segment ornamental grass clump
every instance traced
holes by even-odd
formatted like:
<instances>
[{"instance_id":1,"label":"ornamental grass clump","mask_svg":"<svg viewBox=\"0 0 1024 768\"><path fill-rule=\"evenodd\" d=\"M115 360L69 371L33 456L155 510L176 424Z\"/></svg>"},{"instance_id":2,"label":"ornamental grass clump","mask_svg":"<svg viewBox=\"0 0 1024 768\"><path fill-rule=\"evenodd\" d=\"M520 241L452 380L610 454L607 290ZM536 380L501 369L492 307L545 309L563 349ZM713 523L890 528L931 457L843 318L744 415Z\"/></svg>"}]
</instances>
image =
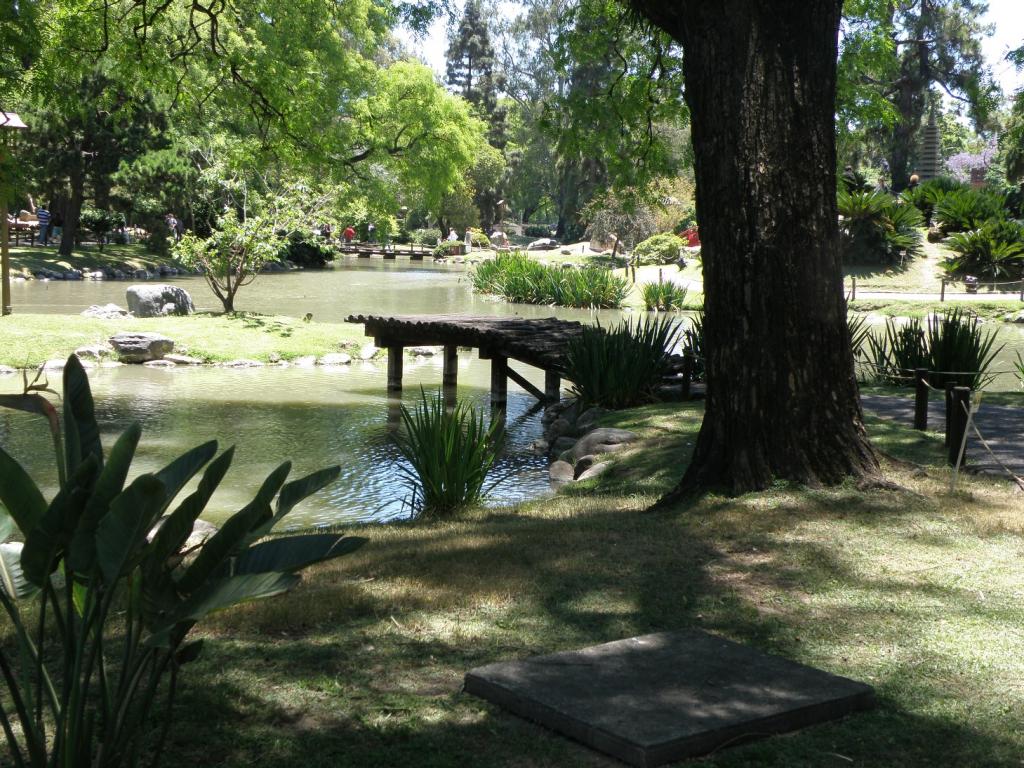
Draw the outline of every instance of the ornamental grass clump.
<instances>
[{"instance_id":1,"label":"ornamental grass clump","mask_svg":"<svg viewBox=\"0 0 1024 768\"><path fill-rule=\"evenodd\" d=\"M599 326L584 326L581 334L569 343L566 359L566 376L572 383L572 392L580 400L582 407L597 406L614 409L628 408L657 400L657 390L668 370L669 358L680 337L680 327L677 321L668 317L644 317L635 322L627 319L608 329Z\"/></svg>"},{"instance_id":2,"label":"ornamental grass clump","mask_svg":"<svg viewBox=\"0 0 1024 768\"><path fill-rule=\"evenodd\" d=\"M679 310L683 308L687 294L687 289L672 282L659 281L643 284L641 291L646 311L670 311Z\"/></svg>"},{"instance_id":3,"label":"ornamental grass clump","mask_svg":"<svg viewBox=\"0 0 1024 768\"><path fill-rule=\"evenodd\" d=\"M628 294L629 286L625 279L616 276L606 269L590 267L579 269L565 268L541 264L525 254L518 252L500 255L477 266L470 276L477 292L499 295L513 302L536 304L551 304L581 308L615 308L620 306Z\"/></svg>"},{"instance_id":4,"label":"ornamental grass clump","mask_svg":"<svg viewBox=\"0 0 1024 768\"><path fill-rule=\"evenodd\" d=\"M285 462L265 479L253 499L201 545L184 550L194 525L232 463L233 448L218 455L215 440L191 449L156 473L142 473L126 484L142 431L137 423L130 425L104 455L88 380L77 357L70 357L63 371L63 418L44 395L45 385L27 384L22 395L0 395L0 406L41 415L48 423L55 450L59 489L49 502L23 467L0 448L0 603L7 618L0 640L0 720L12 766L117 768L158 763L170 725L180 668L200 656L203 640L185 642L192 626L211 613L246 601L278 595L295 586L304 567L351 552L366 540L329 533L267 538L271 530L301 500L332 482L341 470L332 467L286 483L292 464ZM176 497L201 470L198 486L173 508Z\"/></svg>"},{"instance_id":5,"label":"ornamental grass clump","mask_svg":"<svg viewBox=\"0 0 1024 768\"><path fill-rule=\"evenodd\" d=\"M502 422L498 419L485 420L483 412L464 402L458 403L449 411L441 394L429 396L421 390L420 402L411 410L403 404L400 411L404 430L396 437L398 450L407 463L399 465L400 472L405 476L412 490L409 504L414 514L429 517L443 517L480 502L499 480L486 484L497 462L503 438Z\"/></svg>"}]
</instances>

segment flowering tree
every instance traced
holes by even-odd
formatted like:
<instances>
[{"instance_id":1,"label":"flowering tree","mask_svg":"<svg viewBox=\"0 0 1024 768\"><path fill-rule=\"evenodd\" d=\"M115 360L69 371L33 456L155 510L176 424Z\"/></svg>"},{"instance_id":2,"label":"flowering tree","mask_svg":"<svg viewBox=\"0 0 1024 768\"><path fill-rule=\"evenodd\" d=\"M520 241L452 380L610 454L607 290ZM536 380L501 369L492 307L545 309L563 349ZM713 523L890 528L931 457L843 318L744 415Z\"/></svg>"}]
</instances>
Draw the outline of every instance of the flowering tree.
<instances>
[{"instance_id":1,"label":"flowering tree","mask_svg":"<svg viewBox=\"0 0 1024 768\"><path fill-rule=\"evenodd\" d=\"M980 153L961 152L950 157L946 164L951 176L960 181L967 182L971 181L971 171L977 169L983 169L987 170L997 157L998 148L996 142L992 139Z\"/></svg>"}]
</instances>

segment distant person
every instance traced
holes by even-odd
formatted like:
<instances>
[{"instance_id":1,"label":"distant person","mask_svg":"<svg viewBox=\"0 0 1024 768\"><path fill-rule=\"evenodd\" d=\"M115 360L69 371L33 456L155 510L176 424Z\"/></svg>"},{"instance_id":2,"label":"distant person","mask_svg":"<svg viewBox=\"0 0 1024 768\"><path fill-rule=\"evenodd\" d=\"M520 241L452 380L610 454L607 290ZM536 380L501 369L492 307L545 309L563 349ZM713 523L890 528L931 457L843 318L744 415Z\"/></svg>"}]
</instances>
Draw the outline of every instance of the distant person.
<instances>
[{"instance_id":1,"label":"distant person","mask_svg":"<svg viewBox=\"0 0 1024 768\"><path fill-rule=\"evenodd\" d=\"M450 228L450 230L447 239L450 242L457 242L459 239L457 232L454 228Z\"/></svg>"},{"instance_id":2,"label":"distant person","mask_svg":"<svg viewBox=\"0 0 1024 768\"><path fill-rule=\"evenodd\" d=\"M909 179L907 189L912 190L920 185L920 180L918 174L912 174Z\"/></svg>"},{"instance_id":3,"label":"distant person","mask_svg":"<svg viewBox=\"0 0 1024 768\"><path fill-rule=\"evenodd\" d=\"M51 219L50 233L56 242L60 240L62 236L63 226L63 219L62 215L59 211L52 214Z\"/></svg>"},{"instance_id":4,"label":"distant person","mask_svg":"<svg viewBox=\"0 0 1024 768\"><path fill-rule=\"evenodd\" d=\"M491 233L490 238L492 245L499 248L506 248L510 244L506 233L500 230L496 230Z\"/></svg>"},{"instance_id":5,"label":"distant person","mask_svg":"<svg viewBox=\"0 0 1024 768\"><path fill-rule=\"evenodd\" d=\"M180 239L178 235L178 220L171 212L165 215L165 223L171 235L176 242Z\"/></svg>"},{"instance_id":6,"label":"distant person","mask_svg":"<svg viewBox=\"0 0 1024 768\"><path fill-rule=\"evenodd\" d=\"M49 229L51 220L51 214L45 206L41 206L35 210L36 216L39 223L38 233L37 237L40 244L44 246L48 245L48 241L50 233Z\"/></svg>"},{"instance_id":7,"label":"distant person","mask_svg":"<svg viewBox=\"0 0 1024 768\"><path fill-rule=\"evenodd\" d=\"M467 228L465 232L464 240L465 250L467 254L472 252L472 233L471 229Z\"/></svg>"},{"instance_id":8,"label":"distant person","mask_svg":"<svg viewBox=\"0 0 1024 768\"><path fill-rule=\"evenodd\" d=\"M346 245L351 245L356 233L355 229L349 224L343 231L343 238Z\"/></svg>"},{"instance_id":9,"label":"distant person","mask_svg":"<svg viewBox=\"0 0 1024 768\"><path fill-rule=\"evenodd\" d=\"M367 227L367 240L371 243L375 241L375 235L376 229L374 224L370 223Z\"/></svg>"}]
</instances>

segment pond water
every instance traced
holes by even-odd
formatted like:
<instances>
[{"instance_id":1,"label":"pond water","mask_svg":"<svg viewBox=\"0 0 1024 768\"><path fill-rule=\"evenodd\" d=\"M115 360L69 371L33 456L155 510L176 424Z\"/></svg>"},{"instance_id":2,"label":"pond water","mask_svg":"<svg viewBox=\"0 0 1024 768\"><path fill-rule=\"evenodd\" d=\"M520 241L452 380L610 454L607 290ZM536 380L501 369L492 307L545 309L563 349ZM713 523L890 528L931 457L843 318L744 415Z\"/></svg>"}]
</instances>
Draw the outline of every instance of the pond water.
<instances>
[{"instance_id":1,"label":"pond water","mask_svg":"<svg viewBox=\"0 0 1024 768\"><path fill-rule=\"evenodd\" d=\"M290 525L393 519L409 514L404 502L409 494L398 471L398 455L388 435L395 425L396 409L385 395L386 367L383 361L335 369L265 368L259 369L185 368L153 370L135 366L96 370L91 374L104 440L108 445L130 421L138 419L145 428L137 470L155 470L188 448L212 437L237 446L235 465L205 516L214 522L246 503L263 477L282 459L293 459L296 475L336 463L342 465L342 479L291 514ZM239 293L238 307L243 310L297 316L312 312L316 321L339 322L351 314L427 314L450 313L575 319L611 323L622 313L510 304L472 293L464 266L348 259L327 270L265 275ZM496 487L491 503L506 504L550 493L545 459L528 453L527 446L541 434L540 415L531 396L509 382L507 450L498 471L508 477ZM91 304L124 303L125 281L30 281L13 285L14 305L19 312L76 314ZM43 478L52 472L49 443L27 416L0 411L0 443ZM490 365L467 353L460 355L459 396L486 408ZM441 382L441 359L437 357L406 361L404 402L411 405L419 395L419 385L435 391ZM1018 351L1024 351L1024 328L993 323L1004 346L995 368L1009 371ZM219 308L201 277L167 279L189 291L201 309ZM989 387L1006 391L1018 387L1015 377L1002 374ZM536 386L543 386L542 373L518 366ZM0 382L3 391L11 391L18 383L9 378Z\"/></svg>"}]
</instances>

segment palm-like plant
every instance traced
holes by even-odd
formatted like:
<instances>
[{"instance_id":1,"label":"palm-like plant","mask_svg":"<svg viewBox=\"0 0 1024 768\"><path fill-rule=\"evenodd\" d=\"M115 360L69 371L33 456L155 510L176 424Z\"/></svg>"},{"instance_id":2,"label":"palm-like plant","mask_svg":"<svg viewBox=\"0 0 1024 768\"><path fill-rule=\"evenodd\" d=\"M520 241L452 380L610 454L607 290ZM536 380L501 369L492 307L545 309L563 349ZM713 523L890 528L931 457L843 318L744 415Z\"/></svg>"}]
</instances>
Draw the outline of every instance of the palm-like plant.
<instances>
[{"instance_id":1,"label":"palm-like plant","mask_svg":"<svg viewBox=\"0 0 1024 768\"><path fill-rule=\"evenodd\" d=\"M893 198L888 194L878 190L848 192L841 188L837 200L838 210L843 219L841 225L841 244L844 259L858 263L894 262L906 257L915 256L921 249L921 235L919 228L923 223L923 217L916 207Z\"/></svg>"},{"instance_id":2,"label":"palm-like plant","mask_svg":"<svg viewBox=\"0 0 1024 768\"><path fill-rule=\"evenodd\" d=\"M968 188L955 190L945 193L935 205L934 214L936 220L943 232L964 232L979 228L987 221L993 219L1006 219L1005 197L997 194Z\"/></svg>"},{"instance_id":3,"label":"palm-like plant","mask_svg":"<svg viewBox=\"0 0 1024 768\"><path fill-rule=\"evenodd\" d=\"M234 449L218 454L215 440L192 449L156 473L140 475L125 485L142 431L137 423L127 428L105 457L100 441L88 379L78 359L72 355L64 370L63 429L57 411L37 387L27 386L24 394L0 396L0 406L36 413L47 418L56 450L60 489L48 503L28 473L8 454L0 449L0 542L0 602L11 624L0 644L0 668L7 693L0 705L0 719L13 765L22 768L135 766L141 763L152 711L160 699L167 703L161 735L149 755L151 765L159 762L181 666L199 656L202 641L184 643L191 628L208 614L241 602L281 594L297 584L302 567L353 551L366 540L329 534L263 538L302 499L333 481L340 472L337 466L285 483L292 465L286 461L267 477L252 500L199 547L183 552L194 525L230 466ZM201 469L198 486L172 509L176 496Z\"/></svg>"},{"instance_id":4,"label":"palm-like plant","mask_svg":"<svg viewBox=\"0 0 1024 768\"><path fill-rule=\"evenodd\" d=\"M1012 221L989 220L974 230L953 235L949 241L949 247L956 254L941 265L948 273L958 276L968 274L997 280L1003 278L1017 278L1024 264L1024 227Z\"/></svg>"}]
</instances>

